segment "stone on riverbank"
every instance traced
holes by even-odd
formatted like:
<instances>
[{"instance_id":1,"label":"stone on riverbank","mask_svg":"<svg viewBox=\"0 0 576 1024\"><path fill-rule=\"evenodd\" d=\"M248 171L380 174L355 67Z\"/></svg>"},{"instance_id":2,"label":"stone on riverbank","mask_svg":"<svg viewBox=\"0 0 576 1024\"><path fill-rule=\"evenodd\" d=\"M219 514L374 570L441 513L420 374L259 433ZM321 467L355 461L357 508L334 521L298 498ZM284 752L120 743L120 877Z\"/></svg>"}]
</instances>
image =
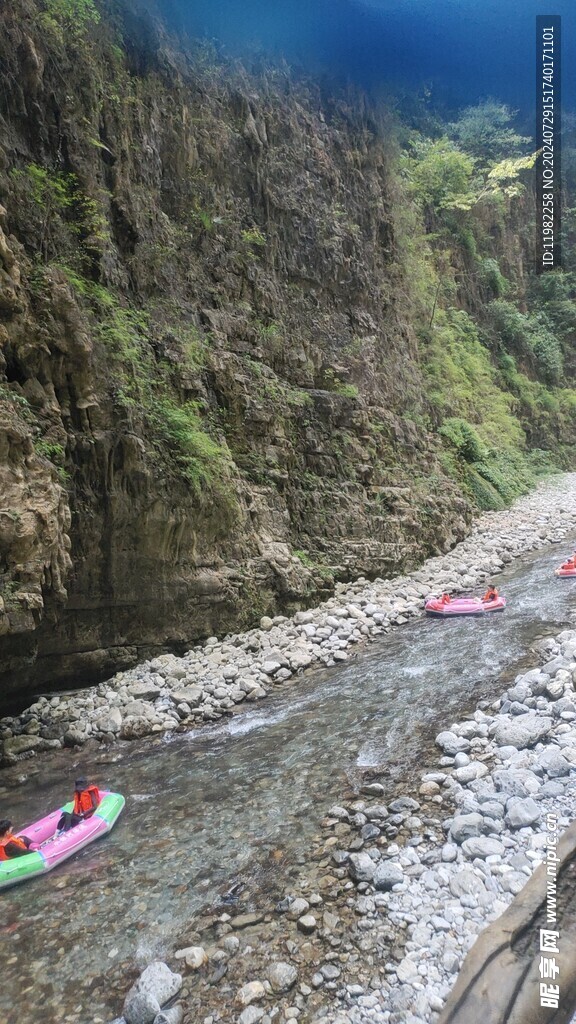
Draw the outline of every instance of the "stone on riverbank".
<instances>
[{"instance_id":1,"label":"stone on riverbank","mask_svg":"<svg viewBox=\"0 0 576 1024\"><path fill-rule=\"evenodd\" d=\"M147 967L129 991L124 1001L123 1014L127 1024L152 1024L164 1005L178 993L182 985L182 978L180 974L173 973L165 963L156 960Z\"/></svg>"},{"instance_id":2,"label":"stone on riverbank","mask_svg":"<svg viewBox=\"0 0 576 1024\"><path fill-rule=\"evenodd\" d=\"M382 862L377 865L373 874L372 883L377 891L387 891L404 881L404 874L400 865L388 862Z\"/></svg>"},{"instance_id":3,"label":"stone on riverbank","mask_svg":"<svg viewBox=\"0 0 576 1024\"><path fill-rule=\"evenodd\" d=\"M374 876L376 865L374 860L366 853L352 853L349 858L348 863L348 870L352 879L357 882L371 882Z\"/></svg>"},{"instance_id":4,"label":"stone on riverbank","mask_svg":"<svg viewBox=\"0 0 576 1024\"><path fill-rule=\"evenodd\" d=\"M435 741L437 745L441 747L446 755L454 757L457 753L470 750L470 742L450 731L444 731L437 735Z\"/></svg>"},{"instance_id":5,"label":"stone on riverbank","mask_svg":"<svg viewBox=\"0 0 576 1024\"><path fill-rule=\"evenodd\" d=\"M244 1007L266 996L266 990L262 982L258 981L253 981L244 985L237 993L236 998L236 1002Z\"/></svg>"},{"instance_id":6,"label":"stone on riverbank","mask_svg":"<svg viewBox=\"0 0 576 1024\"><path fill-rule=\"evenodd\" d=\"M525 799L517 798L512 798L508 801L505 819L506 823L513 829L517 829L525 827L539 821L541 816L541 808L531 797Z\"/></svg>"},{"instance_id":7,"label":"stone on riverbank","mask_svg":"<svg viewBox=\"0 0 576 1024\"><path fill-rule=\"evenodd\" d=\"M464 840L462 844L462 849L468 858L472 859L477 858L484 859L489 856L500 855L504 852L504 846L500 841L486 837L478 837Z\"/></svg>"},{"instance_id":8,"label":"stone on riverbank","mask_svg":"<svg viewBox=\"0 0 576 1024\"><path fill-rule=\"evenodd\" d=\"M199 946L193 946L178 950L174 955L176 959L183 959L187 967L192 970L198 970L208 961L208 957L203 947Z\"/></svg>"},{"instance_id":9,"label":"stone on riverbank","mask_svg":"<svg viewBox=\"0 0 576 1024\"><path fill-rule=\"evenodd\" d=\"M535 714L529 713L515 720L505 720L496 725L494 733L494 741L499 746L512 746L519 750L536 745L549 733L553 723L552 718L542 718Z\"/></svg>"},{"instance_id":10,"label":"stone on riverbank","mask_svg":"<svg viewBox=\"0 0 576 1024\"><path fill-rule=\"evenodd\" d=\"M278 962L271 965L267 973L267 978L272 988L275 993L284 993L291 989L297 980L298 972L293 965L285 962Z\"/></svg>"},{"instance_id":11,"label":"stone on riverbank","mask_svg":"<svg viewBox=\"0 0 576 1024\"><path fill-rule=\"evenodd\" d=\"M464 840L471 838L480 836L485 829L485 822L483 817L479 813L473 812L469 814L459 815L454 818L450 828L450 837L457 843L462 844Z\"/></svg>"},{"instance_id":12,"label":"stone on riverbank","mask_svg":"<svg viewBox=\"0 0 576 1024\"><path fill-rule=\"evenodd\" d=\"M182 1024L184 1017L184 1011L180 1003L168 1009L162 1010L154 1019L153 1024Z\"/></svg>"}]
</instances>

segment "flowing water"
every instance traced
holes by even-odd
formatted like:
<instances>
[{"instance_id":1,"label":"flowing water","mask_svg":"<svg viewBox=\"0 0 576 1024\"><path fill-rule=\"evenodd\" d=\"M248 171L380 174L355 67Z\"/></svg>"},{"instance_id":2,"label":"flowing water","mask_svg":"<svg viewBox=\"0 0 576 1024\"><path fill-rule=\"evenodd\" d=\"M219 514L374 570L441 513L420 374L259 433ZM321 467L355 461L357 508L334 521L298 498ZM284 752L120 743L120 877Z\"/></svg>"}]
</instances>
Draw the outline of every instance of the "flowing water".
<instances>
[{"instance_id":1,"label":"flowing water","mask_svg":"<svg viewBox=\"0 0 576 1024\"><path fill-rule=\"evenodd\" d=\"M284 850L288 864L301 861L326 809L346 791L357 788L365 771L372 769L391 786L434 759L428 756L434 733L474 707L481 697L496 698L505 684L499 675L514 675L534 638L556 632L574 619L576 583L555 580L552 571L559 559L558 548L526 556L500 576L499 584L509 601L504 614L451 621L421 619L391 633L343 666L312 672L259 706L249 706L216 725L107 755L108 764L88 763L75 751L42 761L40 768L27 761L23 766L29 777L21 786L3 794L1 811L16 822L31 821L67 797L78 766L101 786L121 791L128 797L126 810L112 833L48 875L0 894L3 961L0 1008L7 1024L106 1021L118 1014L130 971L176 949L184 929L202 907L214 903L234 878L254 876L276 848Z\"/></svg>"}]
</instances>

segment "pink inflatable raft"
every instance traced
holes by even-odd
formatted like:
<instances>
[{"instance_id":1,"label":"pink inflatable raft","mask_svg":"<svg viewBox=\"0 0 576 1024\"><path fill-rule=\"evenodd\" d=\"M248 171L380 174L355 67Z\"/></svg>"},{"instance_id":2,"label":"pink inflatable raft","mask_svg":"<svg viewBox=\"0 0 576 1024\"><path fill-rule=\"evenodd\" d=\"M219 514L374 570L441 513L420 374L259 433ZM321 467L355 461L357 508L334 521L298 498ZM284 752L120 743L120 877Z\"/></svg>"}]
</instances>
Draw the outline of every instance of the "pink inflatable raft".
<instances>
[{"instance_id":1,"label":"pink inflatable raft","mask_svg":"<svg viewBox=\"0 0 576 1024\"><path fill-rule=\"evenodd\" d=\"M56 836L57 823L63 811L71 811L73 805L70 803L52 812L43 818L20 830L17 834L27 836L31 841L30 853L23 856L0 861L0 889L17 884L37 875L47 872L72 856L93 841L111 830L124 807L125 801L122 795L110 792L101 792L102 799L93 815L68 831Z\"/></svg>"},{"instance_id":2,"label":"pink inflatable raft","mask_svg":"<svg viewBox=\"0 0 576 1024\"><path fill-rule=\"evenodd\" d=\"M576 578L576 565L568 562L562 565L562 566L555 570L555 576L562 578Z\"/></svg>"},{"instance_id":3,"label":"pink inflatable raft","mask_svg":"<svg viewBox=\"0 0 576 1024\"><path fill-rule=\"evenodd\" d=\"M506 605L505 597L499 596L493 600L489 601L483 601L479 598L471 597L454 598L445 604L441 598L433 598L427 601L425 605L426 614L439 617L472 616L482 615L487 612L502 611Z\"/></svg>"}]
</instances>

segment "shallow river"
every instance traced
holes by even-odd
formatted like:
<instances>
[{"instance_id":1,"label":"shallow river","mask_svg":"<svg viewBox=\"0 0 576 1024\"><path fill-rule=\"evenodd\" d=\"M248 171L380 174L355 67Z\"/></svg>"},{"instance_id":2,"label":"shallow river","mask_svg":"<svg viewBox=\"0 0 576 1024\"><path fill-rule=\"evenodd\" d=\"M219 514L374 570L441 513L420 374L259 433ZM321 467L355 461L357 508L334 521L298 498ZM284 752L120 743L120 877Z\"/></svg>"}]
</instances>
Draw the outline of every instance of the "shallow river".
<instances>
[{"instance_id":1,"label":"shallow river","mask_svg":"<svg viewBox=\"0 0 576 1024\"><path fill-rule=\"evenodd\" d=\"M435 734L485 697L493 700L503 689L500 673L513 674L534 638L554 633L572 621L576 605L576 582L556 580L551 572L560 559L558 547L518 560L498 581L509 602L506 612L483 619L421 620L398 629L342 666L310 673L259 706L245 706L233 717L197 731L109 753L106 764L86 761L78 751L21 765L28 781L8 792L0 788L1 811L18 823L33 820L68 797L79 768L98 784L125 793L128 806L113 832L49 875L0 894L0 930L3 962L0 1007L6 1024L60 1024L67 1020L82 1024L111 1020L121 1009L121 997L135 968L176 949L182 932L200 908L215 902L235 878L251 879L269 860L270 850L282 849L289 864L302 859L327 807L358 785L366 769L387 770L391 789L416 767L423 771L432 759L420 760Z\"/></svg>"}]
</instances>

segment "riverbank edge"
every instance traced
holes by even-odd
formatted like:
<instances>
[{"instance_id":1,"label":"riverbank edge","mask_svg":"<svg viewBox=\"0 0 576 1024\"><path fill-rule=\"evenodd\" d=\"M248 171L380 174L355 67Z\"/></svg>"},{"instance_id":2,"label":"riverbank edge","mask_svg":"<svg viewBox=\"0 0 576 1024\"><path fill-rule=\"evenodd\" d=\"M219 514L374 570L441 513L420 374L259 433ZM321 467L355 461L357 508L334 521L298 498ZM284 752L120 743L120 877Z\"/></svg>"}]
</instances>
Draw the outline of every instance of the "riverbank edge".
<instances>
[{"instance_id":1,"label":"riverbank edge","mask_svg":"<svg viewBox=\"0 0 576 1024\"><path fill-rule=\"evenodd\" d=\"M576 525L576 474L564 474L543 480L536 489L501 512L482 513L467 538L445 554L430 559L412 573L387 580L361 578L351 584L338 584L335 595L314 609L297 612L293 617L262 618L259 628L219 640L213 636L181 657L167 654L120 673L100 685L70 694L41 697L19 715L0 719L0 766L9 766L48 750L84 747L86 755L119 740L136 740L159 734L187 731L228 714L245 701L260 701L308 669L333 666L348 659L352 650L423 614L426 597L445 591L464 593L497 576L507 564L528 551L561 541Z\"/></svg>"}]
</instances>

